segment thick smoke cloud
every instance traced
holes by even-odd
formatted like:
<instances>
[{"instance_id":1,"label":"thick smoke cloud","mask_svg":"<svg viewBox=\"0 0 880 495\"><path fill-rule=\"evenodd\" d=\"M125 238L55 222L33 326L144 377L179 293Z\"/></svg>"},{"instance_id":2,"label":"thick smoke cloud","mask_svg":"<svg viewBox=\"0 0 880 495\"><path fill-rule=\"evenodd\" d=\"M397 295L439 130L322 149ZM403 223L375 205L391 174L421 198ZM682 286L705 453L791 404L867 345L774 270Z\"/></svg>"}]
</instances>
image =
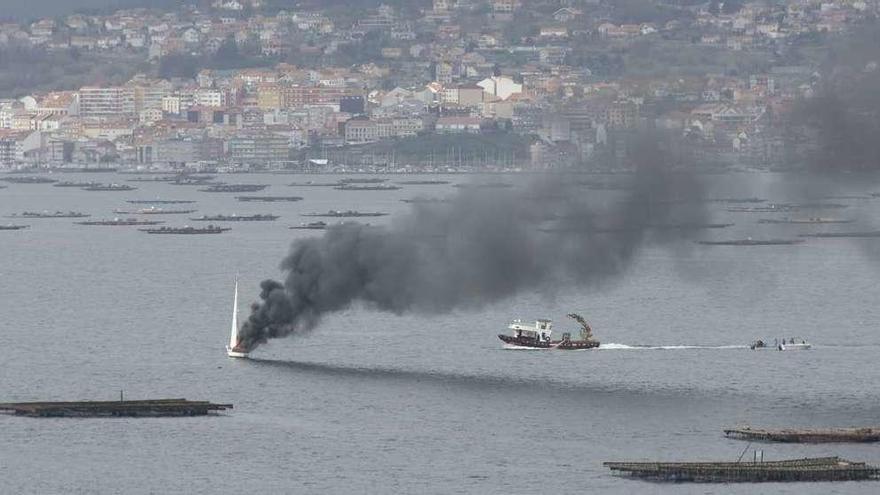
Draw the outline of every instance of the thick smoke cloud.
<instances>
[{"instance_id":1,"label":"thick smoke cloud","mask_svg":"<svg viewBox=\"0 0 880 495\"><path fill-rule=\"evenodd\" d=\"M827 58L820 69L814 95L802 101L791 115L790 125L795 131L789 136L788 145L790 149L805 149L804 153L794 153L799 165L803 165L808 173L789 181L785 191L790 200L802 203L818 203L839 202L855 195L864 197L871 192L868 188L877 187L880 177L880 49L880 25L873 21L837 38L829 44ZM869 210L858 207L868 204L864 202L844 211L842 218L854 221L846 227L834 231L868 232L880 229L875 215ZM880 247L875 243L856 241L859 247L874 262L880 261Z\"/></svg>"},{"instance_id":2,"label":"thick smoke cloud","mask_svg":"<svg viewBox=\"0 0 880 495\"><path fill-rule=\"evenodd\" d=\"M862 27L853 33L835 42L830 46L828 57L821 71L821 77L814 97L805 100L793 114L793 122L807 132L801 138L812 145L807 155L807 163L812 171L827 174L835 174L841 172L880 172L880 84L880 25L870 25Z\"/></svg>"},{"instance_id":3,"label":"thick smoke cloud","mask_svg":"<svg viewBox=\"0 0 880 495\"><path fill-rule=\"evenodd\" d=\"M264 280L259 300L241 331L241 345L249 350L270 339L313 329L325 314L347 308L356 301L378 310L399 313L414 311L432 313L479 307L526 291L552 291L564 286L597 284L627 269L645 242L665 242L688 235L691 226L704 220L701 203L685 201L701 195L700 184L690 174L672 170L679 162L664 141L652 137L635 144L632 157L637 166L624 191L598 193L578 184L578 176L546 175L515 188L464 188L447 203L415 204L410 213L396 219L389 228L351 223L330 227L323 236L296 241L280 266L286 276L283 282Z\"/></svg>"}]
</instances>

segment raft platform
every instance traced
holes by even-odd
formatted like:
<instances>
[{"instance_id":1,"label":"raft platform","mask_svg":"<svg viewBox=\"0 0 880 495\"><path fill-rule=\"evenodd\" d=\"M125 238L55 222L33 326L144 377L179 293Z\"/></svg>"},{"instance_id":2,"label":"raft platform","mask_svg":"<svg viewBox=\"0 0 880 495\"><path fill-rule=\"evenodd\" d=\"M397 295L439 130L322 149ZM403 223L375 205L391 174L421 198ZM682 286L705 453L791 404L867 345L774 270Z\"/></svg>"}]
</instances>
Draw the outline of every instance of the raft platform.
<instances>
[{"instance_id":1,"label":"raft platform","mask_svg":"<svg viewBox=\"0 0 880 495\"><path fill-rule=\"evenodd\" d=\"M0 413L4 413L18 416L39 417L162 417L201 416L233 408L233 404L217 404L206 401L192 401L184 399L151 399L145 400L98 401L62 402L40 402L0 403Z\"/></svg>"},{"instance_id":2,"label":"raft platform","mask_svg":"<svg viewBox=\"0 0 880 495\"><path fill-rule=\"evenodd\" d=\"M723 430L727 437L744 440L774 442L797 443L864 443L880 441L880 429L867 427L859 428L796 429L766 429L745 427Z\"/></svg>"},{"instance_id":3,"label":"raft platform","mask_svg":"<svg viewBox=\"0 0 880 495\"><path fill-rule=\"evenodd\" d=\"M616 474L654 481L723 483L732 482L799 482L880 480L880 468L870 466L863 462L854 462L836 457L824 457L774 461L742 462L607 462L603 464Z\"/></svg>"}]
</instances>

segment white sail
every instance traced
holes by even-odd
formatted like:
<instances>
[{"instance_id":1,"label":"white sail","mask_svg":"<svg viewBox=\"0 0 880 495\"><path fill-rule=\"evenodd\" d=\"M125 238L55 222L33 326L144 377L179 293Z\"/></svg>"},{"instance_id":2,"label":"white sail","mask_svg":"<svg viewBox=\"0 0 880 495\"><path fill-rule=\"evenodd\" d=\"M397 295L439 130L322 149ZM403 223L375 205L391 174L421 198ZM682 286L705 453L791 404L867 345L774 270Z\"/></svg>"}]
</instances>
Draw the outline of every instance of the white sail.
<instances>
[{"instance_id":1,"label":"white sail","mask_svg":"<svg viewBox=\"0 0 880 495\"><path fill-rule=\"evenodd\" d=\"M238 279L236 278L235 284L234 299L233 312L230 338L229 349L233 349L239 344L238 333Z\"/></svg>"}]
</instances>

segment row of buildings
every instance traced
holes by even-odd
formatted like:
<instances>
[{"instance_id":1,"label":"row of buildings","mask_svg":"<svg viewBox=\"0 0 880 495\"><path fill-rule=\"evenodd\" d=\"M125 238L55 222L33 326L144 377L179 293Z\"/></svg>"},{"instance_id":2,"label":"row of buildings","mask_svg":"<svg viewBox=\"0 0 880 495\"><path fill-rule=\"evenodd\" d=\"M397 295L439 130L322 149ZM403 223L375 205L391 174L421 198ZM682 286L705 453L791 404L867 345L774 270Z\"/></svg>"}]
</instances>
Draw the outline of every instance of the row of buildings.
<instances>
[{"instance_id":1,"label":"row of buildings","mask_svg":"<svg viewBox=\"0 0 880 495\"><path fill-rule=\"evenodd\" d=\"M254 44L266 59L266 68L198 71L192 79L138 75L121 85L94 84L67 91L52 91L0 100L0 165L101 161L146 166L161 164L227 164L247 166L286 166L304 157L335 149L447 134L496 136L514 134L528 142L529 153L518 157L517 165L540 167L585 164L598 154L623 157L620 144L627 134L644 128L665 129L707 153L764 164L778 159L782 147L778 122L798 99L811 97L819 77L815 66L790 64L755 73L629 75L604 73L574 57L585 45L611 53L641 44L711 46L720 53L782 46L807 33L839 31L877 12L876 0L748 2L731 13L707 4L683 9L674 21L630 24L616 18L614 2L599 0L562 0L539 2L520 0L434 0L430 9L396 9L387 5L342 15L328 11L266 11L258 0L213 2L208 8L183 7L176 11L125 10L104 16L75 15L28 24L0 24L0 44L27 43L47 49L130 50L149 59L176 53L198 55L217 50L222 43ZM358 52L357 64L342 65L338 54L366 44L377 49ZM282 56L305 60L301 65L279 60Z\"/></svg>"}]
</instances>

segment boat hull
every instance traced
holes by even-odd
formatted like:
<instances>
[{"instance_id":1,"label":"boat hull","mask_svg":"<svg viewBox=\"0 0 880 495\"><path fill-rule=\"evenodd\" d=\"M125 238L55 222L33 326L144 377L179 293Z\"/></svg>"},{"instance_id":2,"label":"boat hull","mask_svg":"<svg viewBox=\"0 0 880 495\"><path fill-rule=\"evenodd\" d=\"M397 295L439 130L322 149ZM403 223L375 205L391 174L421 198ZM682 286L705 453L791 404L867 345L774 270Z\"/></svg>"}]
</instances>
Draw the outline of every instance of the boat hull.
<instances>
[{"instance_id":1,"label":"boat hull","mask_svg":"<svg viewBox=\"0 0 880 495\"><path fill-rule=\"evenodd\" d=\"M228 357L237 358L246 358L250 357L248 352L238 351L228 346L226 347L227 355Z\"/></svg>"},{"instance_id":2,"label":"boat hull","mask_svg":"<svg viewBox=\"0 0 880 495\"><path fill-rule=\"evenodd\" d=\"M598 348L600 344L598 341L586 340L543 341L500 334L498 334L499 339L512 348L531 349L549 349L572 350L581 350L585 349Z\"/></svg>"},{"instance_id":3,"label":"boat hull","mask_svg":"<svg viewBox=\"0 0 880 495\"><path fill-rule=\"evenodd\" d=\"M811 349L811 344L805 343L799 344L782 344L778 345L778 351L800 351L807 350Z\"/></svg>"},{"instance_id":4,"label":"boat hull","mask_svg":"<svg viewBox=\"0 0 880 495\"><path fill-rule=\"evenodd\" d=\"M807 350L811 349L811 344L805 342L801 343L788 344L784 343L776 343L772 345L754 343L749 346L750 350L763 350L786 351L794 351Z\"/></svg>"}]
</instances>

